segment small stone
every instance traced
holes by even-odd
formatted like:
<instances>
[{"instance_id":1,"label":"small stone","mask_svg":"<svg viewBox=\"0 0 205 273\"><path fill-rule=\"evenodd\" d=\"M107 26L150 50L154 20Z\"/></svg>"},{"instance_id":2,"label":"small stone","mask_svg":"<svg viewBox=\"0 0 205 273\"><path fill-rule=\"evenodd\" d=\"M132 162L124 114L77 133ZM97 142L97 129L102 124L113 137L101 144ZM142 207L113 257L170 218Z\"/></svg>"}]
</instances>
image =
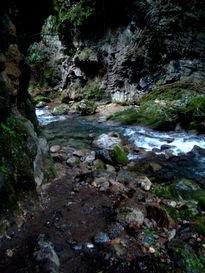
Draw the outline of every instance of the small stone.
<instances>
[{"instance_id":1,"label":"small stone","mask_svg":"<svg viewBox=\"0 0 205 273\"><path fill-rule=\"evenodd\" d=\"M61 149L60 145L54 145L50 147L50 151L51 153L55 153L59 151Z\"/></svg>"},{"instance_id":2,"label":"small stone","mask_svg":"<svg viewBox=\"0 0 205 273\"><path fill-rule=\"evenodd\" d=\"M176 229L172 229L174 230L169 231L168 236L168 240L171 241L176 235Z\"/></svg>"},{"instance_id":3,"label":"small stone","mask_svg":"<svg viewBox=\"0 0 205 273\"><path fill-rule=\"evenodd\" d=\"M142 177L138 177L138 183L141 187L143 190L148 191L149 191L152 185L151 181L145 176L140 176Z\"/></svg>"},{"instance_id":4,"label":"small stone","mask_svg":"<svg viewBox=\"0 0 205 273\"><path fill-rule=\"evenodd\" d=\"M94 240L94 241L96 244L100 244L107 243L109 240L109 238L107 234L102 232L99 232L99 233L95 235Z\"/></svg>"},{"instance_id":5,"label":"small stone","mask_svg":"<svg viewBox=\"0 0 205 273\"><path fill-rule=\"evenodd\" d=\"M106 164L106 169L107 171L112 173L115 172L115 167L111 166L113 165Z\"/></svg>"},{"instance_id":6,"label":"small stone","mask_svg":"<svg viewBox=\"0 0 205 273\"><path fill-rule=\"evenodd\" d=\"M72 245L72 249L76 250L74 251L78 251L82 250L82 245Z\"/></svg>"},{"instance_id":7,"label":"small stone","mask_svg":"<svg viewBox=\"0 0 205 273\"><path fill-rule=\"evenodd\" d=\"M91 243L87 243L86 246L89 250L90 249L94 248L94 245Z\"/></svg>"},{"instance_id":8,"label":"small stone","mask_svg":"<svg viewBox=\"0 0 205 273\"><path fill-rule=\"evenodd\" d=\"M9 249L6 250L6 255L9 257L13 257L13 250Z\"/></svg>"},{"instance_id":9,"label":"small stone","mask_svg":"<svg viewBox=\"0 0 205 273\"><path fill-rule=\"evenodd\" d=\"M177 205L178 204L174 201L172 201L168 204L172 207L175 208Z\"/></svg>"},{"instance_id":10,"label":"small stone","mask_svg":"<svg viewBox=\"0 0 205 273\"><path fill-rule=\"evenodd\" d=\"M153 247L149 247L149 252L151 253L155 253L156 251Z\"/></svg>"},{"instance_id":11,"label":"small stone","mask_svg":"<svg viewBox=\"0 0 205 273\"><path fill-rule=\"evenodd\" d=\"M72 157L68 159L67 159L66 163L67 165L72 167L80 163L80 161L78 157L73 157L75 156Z\"/></svg>"},{"instance_id":12,"label":"small stone","mask_svg":"<svg viewBox=\"0 0 205 273\"><path fill-rule=\"evenodd\" d=\"M42 108L46 106L46 102L42 101L41 100L38 104L37 102L36 108Z\"/></svg>"},{"instance_id":13,"label":"small stone","mask_svg":"<svg viewBox=\"0 0 205 273\"><path fill-rule=\"evenodd\" d=\"M163 168L157 163L152 162L151 164L150 162L150 167L153 172L156 172L160 170L161 169Z\"/></svg>"}]
</instances>

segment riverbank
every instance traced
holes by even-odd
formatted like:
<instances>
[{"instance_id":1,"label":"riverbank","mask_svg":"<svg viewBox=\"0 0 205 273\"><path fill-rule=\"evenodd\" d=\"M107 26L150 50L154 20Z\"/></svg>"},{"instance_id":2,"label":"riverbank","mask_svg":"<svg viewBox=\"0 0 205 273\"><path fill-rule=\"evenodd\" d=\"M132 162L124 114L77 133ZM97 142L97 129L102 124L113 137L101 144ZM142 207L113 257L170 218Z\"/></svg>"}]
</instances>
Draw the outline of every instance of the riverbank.
<instances>
[{"instance_id":1,"label":"riverbank","mask_svg":"<svg viewBox=\"0 0 205 273\"><path fill-rule=\"evenodd\" d=\"M191 271L196 272L204 269L203 259L205 254L204 241L204 182L203 167L204 149L195 147L191 152L176 155L166 151L170 148L160 142L160 149L147 150L146 147L137 147L136 142L131 142L128 135L123 137L126 130L135 130L135 134L141 130L136 127L124 127L112 126L102 121L102 117L115 111L123 106L108 105L99 107L100 111L94 117L102 122L98 123L82 117L66 115L53 117L56 119L51 121L47 108L39 118L46 120L43 127L43 133L50 144L51 157L55 165L57 178L44 185L40 191L40 202L38 207L31 206L27 215L25 223L17 228L10 226L7 230L7 237L2 238L1 259L1 267L4 272L94 272L149 272L153 269L158 272L187 272ZM145 131L141 129L143 143L150 143L150 138L164 141L165 137L154 131ZM167 134L166 139L172 144L173 138ZM136 141L140 137L132 134ZM24 261L18 257L25 257Z\"/></svg>"}]
</instances>

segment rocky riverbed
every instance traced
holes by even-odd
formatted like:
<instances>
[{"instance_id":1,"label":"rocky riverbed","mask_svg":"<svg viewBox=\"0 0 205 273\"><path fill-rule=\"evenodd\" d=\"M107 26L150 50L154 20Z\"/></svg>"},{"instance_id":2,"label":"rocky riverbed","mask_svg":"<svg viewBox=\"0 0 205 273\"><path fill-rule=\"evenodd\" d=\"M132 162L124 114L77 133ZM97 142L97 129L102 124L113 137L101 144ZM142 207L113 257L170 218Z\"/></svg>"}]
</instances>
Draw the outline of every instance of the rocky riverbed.
<instances>
[{"instance_id":1,"label":"rocky riverbed","mask_svg":"<svg viewBox=\"0 0 205 273\"><path fill-rule=\"evenodd\" d=\"M121 272L202 272L204 268L205 249L204 240L205 217L204 208L205 187L204 180L204 138L200 136L189 135L184 132L178 133L174 132L165 134L149 130L142 127L123 127L100 122L71 115L53 116L47 109L37 111L38 117L43 126L42 132L50 143L50 151L52 160L55 164L56 179L42 186L38 207L30 206L25 217L26 221L17 228L13 225L8 226L5 236L1 238L1 258L0 267L2 272ZM102 116L99 112L97 118L102 122ZM113 107L105 106L108 110ZM180 151L176 150L181 147Z\"/></svg>"}]
</instances>

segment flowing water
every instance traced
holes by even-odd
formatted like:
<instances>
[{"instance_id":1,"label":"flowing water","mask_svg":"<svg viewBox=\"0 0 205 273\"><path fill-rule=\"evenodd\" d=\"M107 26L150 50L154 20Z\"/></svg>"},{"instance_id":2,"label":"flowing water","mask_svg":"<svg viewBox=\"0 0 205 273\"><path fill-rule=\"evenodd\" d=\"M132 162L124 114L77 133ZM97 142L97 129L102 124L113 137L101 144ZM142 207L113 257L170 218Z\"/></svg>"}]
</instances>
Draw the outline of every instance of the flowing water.
<instances>
[{"instance_id":1,"label":"flowing water","mask_svg":"<svg viewBox=\"0 0 205 273\"><path fill-rule=\"evenodd\" d=\"M67 115L53 116L46 107L42 109L37 109L36 112L38 119L42 125L44 133L50 144L69 145L75 148L91 148L91 139L88 137L92 134L98 135L112 131L117 131L126 136L129 142L134 144L137 148L141 148L146 151L153 151L156 155L165 154L171 154L175 156L179 156L183 154L188 155L192 154L191 159L193 162L193 168L195 169L188 168L187 172L192 171L197 176L204 178L205 176L205 135L200 135L190 134L186 132L160 132L139 126L122 126L116 125L116 126L104 123L99 123L87 120L83 117L79 116ZM137 159L138 154L129 154L129 159ZM179 166L179 168L183 168L183 166Z\"/></svg>"}]
</instances>

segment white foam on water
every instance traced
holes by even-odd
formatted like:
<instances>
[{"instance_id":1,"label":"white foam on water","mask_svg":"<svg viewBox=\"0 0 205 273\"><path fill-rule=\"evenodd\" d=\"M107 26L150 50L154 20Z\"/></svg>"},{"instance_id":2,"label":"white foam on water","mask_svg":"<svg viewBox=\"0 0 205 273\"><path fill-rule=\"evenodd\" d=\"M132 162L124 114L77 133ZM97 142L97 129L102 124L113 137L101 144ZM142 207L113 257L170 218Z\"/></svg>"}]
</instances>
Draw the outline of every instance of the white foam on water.
<instances>
[{"instance_id":1,"label":"white foam on water","mask_svg":"<svg viewBox=\"0 0 205 273\"><path fill-rule=\"evenodd\" d=\"M167 133L157 132L152 130L139 127L131 127L133 128L128 128L124 130L124 135L129 137L130 141L134 143L137 148L142 148L147 151L151 151L155 149L154 151L158 154L162 154L166 152L166 151L170 151L172 154L177 155L180 153L187 153L192 150L194 146L198 146L201 148L205 149L205 136L199 136L191 134L184 132L171 132ZM162 145L166 145L166 149L161 149Z\"/></svg>"},{"instance_id":2,"label":"white foam on water","mask_svg":"<svg viewBox=\"0 0 205 273\"><path fill-rule=\"evenodd\" d=\"M48 108L46 107L44 108L36 108L35 112L38 120L42 125L46 125L53 122L65 120L69 117L66 115L55 115L57 116L52 115Z\"/></svg>"}]
</instances>

